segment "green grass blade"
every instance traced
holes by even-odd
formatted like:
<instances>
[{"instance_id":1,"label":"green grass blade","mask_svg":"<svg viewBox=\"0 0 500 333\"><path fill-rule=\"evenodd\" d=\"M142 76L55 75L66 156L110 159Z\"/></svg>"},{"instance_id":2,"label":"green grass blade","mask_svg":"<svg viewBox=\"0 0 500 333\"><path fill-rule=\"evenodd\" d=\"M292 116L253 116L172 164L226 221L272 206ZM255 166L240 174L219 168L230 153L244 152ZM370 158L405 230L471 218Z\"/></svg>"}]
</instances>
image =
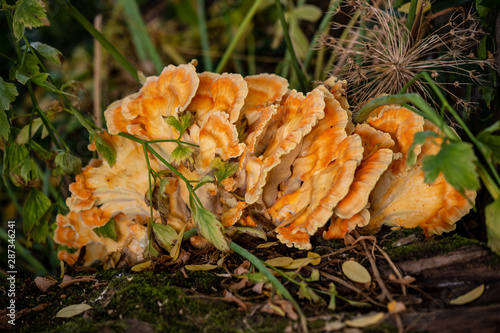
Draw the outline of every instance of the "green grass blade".
<instances>
[{"instance_id":1,"label":"green grass blade","mask_svg":"<svg viewBox=\"0 0 500 333\"><path fill-rule=\"evenodd\" d=\"M297 57L293 48L293 46L286 21L284 16L283 9L279 0L275 0L279 18L281 23L285 39L287 46L291 59L292 65L297 76L299 83L301 91L305 93L307 91L308 85L306 78L303 72L300 67Z\"/></svg>"},{"instance_id":2,"label":"green grass blade","mask_svg":"<svg viewBox=\"0 0 500 333\"><path fill-rule=\"evenodd\" d=\"M66 5L66 9L71 16L83 26L94 38L98 40L103 47L117 60L124 69L132 75L132 77L138 81L140 81L137 71L125 58L100 32L96 30L92 24L68 1Z\"/></svg>"},{"instance_id":3,"label":"green grass blade","mask_svg":"<svg viewBox=\"0 0 500 333\"><path fill-rule=\"evenodd\" d=\"M208 38L206 21L205 10L205 0L197 0L198 9L197 13L198 17L198 24L201 42L203 55L203 60L204 66L206 71L212 71L213 69L212 60L210 54L209 38Z\"/></svg>"},{"instance_id":4,"label":"green grass blade","mask_svg":"<svg viewBox=\"0 0 500 333\"><path fill-rule=\"evenodd\" d=\"M248 27L252 18L260 5L264 0L255 0L255 1L243 20L230 44L227 48L215 71L217 73L221 73L235 49L237 44L240 40L242 38L243 34Z\"/></svg>"},{"instance_id":5,"label":"green grass blade","mask_svg":"<svg viewBox=\"0 0 500 333\"><path fill-rule=\"evenodd\" d=\"M408 19L406 23L406 26L411 32L413 25L416 15L417 7L417 2L420 0L411 0L409 12L408 17Z\"/></svg>"},{"instance_id":6,"label":"green grass blade","mask_svg":"<svg viewBox=\"0 0 500 333\"><path fill-rule=\"evenodd\" d=\"M163 70L164 66L163 62L154 45L150 37L140 12L139 6L135 0L122 0L125 14L125 20L128 26L132 39L140 60L143 61L151 60L153 63L158 74Z\"/></svg>"}]
</instances>

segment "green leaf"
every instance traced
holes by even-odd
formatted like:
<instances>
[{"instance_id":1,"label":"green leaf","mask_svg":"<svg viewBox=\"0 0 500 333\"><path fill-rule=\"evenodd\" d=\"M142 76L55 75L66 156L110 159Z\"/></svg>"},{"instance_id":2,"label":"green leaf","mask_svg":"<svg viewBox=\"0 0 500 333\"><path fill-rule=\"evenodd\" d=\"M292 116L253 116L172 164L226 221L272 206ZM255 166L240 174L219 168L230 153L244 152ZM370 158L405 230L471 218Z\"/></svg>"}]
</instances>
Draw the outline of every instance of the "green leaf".
<instances>
[{"instance_id":1,"label":"green leaf","mask_svg":"<svg viewBox=\"0 0 500 333\"><path fill-rule=\"evenodd\" d=\"M500 198L497 198L494 202L485 207L485 219L487 231L488 245L492 250L500 254Z\"/></svg>"},{"instance_id":2,"label":"green leaf","mask_svg":"<svg viewBox=\"0 0 500 333\"><path fill-rule=\"evenodd\" d=\"M227 178L232 176L238 169L239 167L238 163L234 162L224 162L219 158L215 158L210 164L212 168L217 169L212 172L219 182L220 182Z\"/></svg>"},{"instance_id":3,"label":"green leaf","mask_svg":"<svg viewBox=\"0 0 500 333\"><path fill-rule=\"evenodd\" d=\"M159 256L159 251L154 247L153 242L149 241L144 252L144 258L157 257Z\"/></svg>"},{"instance_id":4,"label":"green leaf","mask_svg":"<svg viewBox=\"0 0 500 333\"><path fill-rule=\"evenodd\" d=\"M228 252L229 248L228 244L224 237L222 230L222 224L217 219L215 215L210 211L202 207L197 207L193 197L190 195L190 204L191 212L195 221L197 225L198 234L202 236L206 239L218 249L224 252Z\"/></svg>"},{"instance_id":5,"label":"green leaf","mask_svg":"<svg viewBox=\"0 0 500 333\"><path fill-rule=\"evenodd\" d=\"M324 300L320 297L308 286L306 282L302 282L298 285L300 285L300 289L298 293L298 297L301 298L305 298L314 303L324 302Z\"/></svg>"},{"instance_id":6,"label":"green leaf","mask_svg":"<svg viewBox=\"0 0 500 333\"><path fill-rule=\"evenodd\" d=\"M55 175L75 175L80 173L82 169L82 164L81 159L77 157L66 151L67 152L62 152L57 155L54 160L57 167L57 169L53 171Z\"/></svg>"},{"instance_id":7,"label":"green leaf","mask_svg":"<svg viewBox=\"0 0 500 333\"><path fill-rule=\"evenodd\" d=\"M28 53L25 56L24 62L24 66L21 70L30 75L40 74L40 71L38 59L34 54Z\"/></svg>"},{"instance_id":8,"label":"green leaf","mask_svg":"<svg viewBox=\"0 0 500 333\"><path fill-rule=\"evenodd\" d=\"M214 178L211 176L207 174L208 175L203 176L198 182L194 188L194 190L196 190L200 188L204 185L208 183L210 183L214 181Z\"/></svg>"},{"instance_id":9,"label":"green leaf","mask_svg":"<svg viewBox=\"0 0 500 333\"><path fill-rule=\"evenodd\" d=\"M23 37L26 28L32 29L38 27L45 25L49 25L46 14L43 1L39 0L20 0L15 3L17 7L14 13L13 20L13 29L15 37L19 40Z\"/></svg>"},{"instance_id":10,"label":"green leaf","mask_svg":"<svg viewBox=\"0 0 500 333\"><path fill-rule=\"evenodd\" d=\"M422 170L425 172L424 181L431 185L442 171L446 181L456 188L462 195L466 189L476 189L480 186L477 172L475 166L477 159L475 155L471 144L463 142L448 143L442 147L438 154L424 157Z\"/></svg>"},{"instance_id":11,"label":"green leaf","mask_svg":"<svg viewBox=\"0 0 500 333\"><path fill-rule=\"evenodd\" d=\"M191 156L194 151L193 147L181 144L178 144L176 148L172 151L171 158L172 158L174 162L179 164L185 160L188 159L191 161L193 161Z\"/></svg>"},{"instance_id":12,"label":"green leaf","mask_svg":"<svg viewBox=\"0 0 500 333\"><path fill-rule=\"evenodd\" d=\"M180 112L179 119L181 130L181 135L187 129L195 122L195 118L193 114L190 112L186 111L181 113Z\"/></svg>"},{"instance_id":13,"label":"green leaf","mask_svg":"<svg viewBox=\"0 0 500 333\"><path fill-rule=\"evenodd\" d=\"M33 120L31 128L31 134L30 136L29 134L29 124L25 125L18 134L15 140L15 143L19 145L23 145L28 143L29 139L29 136L33 137L38 130L42 125L43 124L41 118L38 118Z\"/></svg>"},{"instance_id":14,"label":"green leaf","mask_svg":"<svg viewBox=\"0 0 500 333\"><path fill-rule=\"evenodd\" d=\"M111 218L106 224L100 227L94 228L93 230L98 236L103 237L109 238L117 242L118 238L118 237L116 229L116 222L114 218Z\"/></svg>"},{"instance_id":15,"label":"green leaf","mask_svg":"<svg viewBox=\"0 0 500 333\"><path fill-rule=\"evenodd\" d=\"M492 133L496 131L500 130L500 121L495 122L495 123L478 134L477 138L481 143L485 145L488 151L488 155L498 162L500 163L500 135L493 135Z\"/></svg>"},{"instance_id":16,"label":"green leaf","mask_svg":"<svg viewBox=\"0 0 500 333\"><path fill-rule=\"evenodd\" d=\"M418 132L415 134L413 142L409 150L406 163L410 165L411 165L415 164L416 160L416 155L414 151L415 147L418 145L423 145L428 137L439 137L441 136L433 131L421 131L423 132Z\"/></svg>"},{"instance_id":17,"label":"green leaf","mask_svg":"<svg viewBox=\"0 0 500 333\"><path fill-rule=\"evenodd\" d=\"M94 131L95 134L91 136L95 141L95 143L97 150L103 157L108 163L111 167L115 164L116 160L116 154L112 146L111 146Z\"/></svg>"},{"instance_id":18,"label":"green leaf","mask_svg":"<svg viewBox=\"0 0 500 333\"><path fill-rule=\"evenodd\" d=\"M48 234L48 223L50 219L51 201L47 196L37 189L32 189L23 208L22 216L23 220L23 230L29 242L33 239L38 242L43 242Z\"/></svg>"},{"instance_id":19,"label":"green leaf","mask_svg":"<svg viewBox=\"0 0 500 333\"><path fill-rule=\"evenodd\" d=\"M16 88L14 84L5 82L0 76L0 103L3 110L8 110L10 107L10 103L14 101L16 96L18 96L18 93ZM3 124L4 123L0 123L2 126Z\"/></svg>"},{"instance_id":20,"label":"green leaf","mask_svg":"<svg viewBox=\"0 0 500 333\"><path fill-rule=\"evenodd\" d=\"M22 167L20 171L20 176L23 178L26 183L34 179L38 179L38 174L35 161L31 158L32 157L27 156L23 163Z\"/></svg>"},{"instance_id":21,"label":"green leaf","mask_svg":"<svg viewBox=\"0 0 500 333\"><path fill-rule=\"evenodd\" d=\"M178 237L177 231L170 226L157 223L152 223L153 232L156 240L161 247L168 251L171 251Z\"/></svg>"},{"instance_id":22,"label":"green leaf","mask_svg":"<svg viewBox=\"0 0 500 333\"><path fill-rule=\"evenodd\" d=\"M308 4L298 7L292 11L292 15L294 15L297 19L306 21L313 22L317 21L323 14L322 10L316 6Z\"/></svg>"},{"instance_id":23,"label":"green leaf","mask_svg":"<svg viewBox=\"0 0 500 333\"><path fill-rule=\"evenodd\" d=\"M12 173L20 176L23 163L28 155L28 151L25 145L20 146L14 143L8 143L6 146L4 156L3 170L4 182L11 172ZM12 175L10 175L11 180L15 183L15 179L12 178Z\"/></svg>"},{"instance_id":24,"label":"green leaf","mask_svg":"<svg viewBox=\"0 0 500 333\"><path fill-rule=\"evenodd\" d=\"M8 140L10 133L10 124L7 115L3 109L0 109L0 137L6 140Z\"/></svg>"},{"instance_id":25,"label":"green leaf","mask_svg":"<svg viewBox=\"0 0 500 333\"><path fill-rule=\"evenodd\" d=\"M34 42L29 45L34 49L43 57L57 64L61 64L62 60L63 60L63 56L61 52L55 48L49 45L39 42ZM23 49L27 48L23 45Z\"/></svg>"},{"instance_id":26,"label":"green leaf","mask_svg":"<svg viewBox=\"0 0 500 333\"><path fill-rule=\"evenodd\" d=\"M178 120L178 119L173 116L170 116L166 118L165 121L167 124L175 128L175 129L181 133L182 132L182 128L180 123Z\"/></svg>"},{"instance_id":27,"label":"green leaf","mask_svg":"<svg viewBox=\"0 0 500 333\"><path fill-rule=\"evenodd\" d=\"M487 58L487 48L486 44L488 35L484 35L481 39L478 48L478 59L479 59L483 60Z\"/></svg>"},{"instance_id":28,"label":"green leaf","mask_svg":"<svg viewBox=\"0 0 500 333\"><path fill-rule=\"evenodd\" d=\"M250 235L254 237L264 239L262 240L267 241L267 237L265 233L259 229L247 227L236 227L237 233L245 233Z\"/></svg>"}]
</instances>

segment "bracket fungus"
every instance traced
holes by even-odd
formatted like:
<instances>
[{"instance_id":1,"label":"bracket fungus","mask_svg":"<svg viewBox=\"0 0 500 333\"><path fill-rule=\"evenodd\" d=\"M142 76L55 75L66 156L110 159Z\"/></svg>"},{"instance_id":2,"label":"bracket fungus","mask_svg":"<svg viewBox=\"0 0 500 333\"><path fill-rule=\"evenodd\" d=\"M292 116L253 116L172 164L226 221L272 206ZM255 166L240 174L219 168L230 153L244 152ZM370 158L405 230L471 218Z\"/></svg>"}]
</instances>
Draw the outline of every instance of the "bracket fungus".
<instances>
[{"instance_id":1,"label":"bracket fungus","mask_svg":"<svg viewBox=\"0 0 500 333\"><path fill-rule=\"evenodd\" d=\"M354 126L346 97L345 82L331 78L305 95L289 88L286 80L271 73L245 77L235 74L197 73L193 64L166 67L158 77L149 77L140 91L110 105L105 113L109 131L100 135L116 150L116 163L112 166L102 159L91 161L70 185L71 197L66 200L70 211L66 216L58 215L54 240L63 247L58 258L72 264L79 260L87 265L111 260L113 266L123 254L130 264L145 257L151 237L147 227L151 222L167 225L177 230L196 227L200 213L192 210L201 209L220 230L234 226L254 227L274 234L284 244L302 249L311 249L311 237L321 233L325 239L340 238L357 227L367 233L375 233L383 225L406 227L421 226L429 236L452 230L456 222L469 211L475 198L475 191L466 191L464 197L439 175L433 184L425 184L422 163L424 156L436 154L440 148L440 138L429 139L422 145L412 145L416 133L427 130L440 134L439 130L420 116L401 106L387 105L374 110L364 123ZM200 248L209 243L198 236L191 240L194 247ZM111 222L114 226L114 236L102 232ZM182 158L176 155L176 149L187 147ZM407 161L410 155L415 156L414 161ZM146 151L146 145L157 152Z\"/></svg>"}]
</instances>

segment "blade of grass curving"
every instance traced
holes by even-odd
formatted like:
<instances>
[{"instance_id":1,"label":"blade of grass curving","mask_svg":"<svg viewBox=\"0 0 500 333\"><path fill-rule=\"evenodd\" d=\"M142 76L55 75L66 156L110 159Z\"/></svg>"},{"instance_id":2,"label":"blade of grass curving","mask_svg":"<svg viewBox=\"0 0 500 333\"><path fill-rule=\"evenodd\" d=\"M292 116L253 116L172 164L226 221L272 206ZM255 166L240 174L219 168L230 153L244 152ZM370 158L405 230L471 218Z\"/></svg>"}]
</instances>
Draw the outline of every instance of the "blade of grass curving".
<instances>
[{"instance_id":1,"label":"blade of grass curving","mask_svg":"<svg viewBox=\"0 0 500 333\"><path fill-rule=\"evenodd\" d=\"M146 25L141 15L139 7L136 0L122 0L125 13L125 20L127 24L139 57L140 61L151 60L153 63L158 74L163 70L164 66L163 62L154 45L147 30Z\"/></svg>"},{"instance_id":2,"label":"blade of grass curving","mask_svg":"<svg viewBox=\"0 0 500 333\"><path fill-rule=\"evenodd\" d=\"M331 0L328 9L323 18L315 34L310 43L304 62L303 67L307 70L308 67L313 56L316 51L315 47L321 37L321 35L328 31L329 27L328 26L330 22L333 17L335 12L339 6L342 0Z\"/></svg>"},{"instance_id":3,"label":"blade of grass curving","mask_svg":"<svg viewBox=\"0 0 500 333\"><path fill-rule=\"evenodd\" d=\"M296 55L293 46L289 32L288 27L286 20L284 16L283 9L281 5L280 0L275 0L278 16L280 20L288 51L290 55L293 68L298 79L301 91L305 93L307 91L308 85L307 80L304 73L301 69Z\"/></svg>"},{"instance_id":4,"label":"blade of grass curving","mask_svg":"<svg viewBox=\"0 0 500 333\"><path fill-rule=\"evenodd\" d=\"M237 44L240 40L242 38L243 34L248 27L252 18L260 5L264 0L255 0L252 6L241 23L234 37L231 41L217 67L215 71L217 73L221 73L235 49Z\"/></svg>"},{"instance_id":5,"label":"blade of grass curving","mask_svg":"<svg viewBox=\"0 0 500 333\"><path fill-rule=\"evenodd\" d=\"M198 21L198 25L200 36L203 56L203 60L204 66L206 71L213 71L212 58L211 60L210 51L209 38L208 38L206 21L205 10L205 0L197 0L198 12L197 10Z\"/></svg>"},{"instance_id":6,"label":"blade of grass curving","mask_svg":"<svg viewBox=\"0 0 500 333\"><path fill-rule=\"evenodd\" d=\"M410 32L412 29L413 25L416 15L417 8L417 4L419 0L411 0L408 17L408 19L406 23L406 26Z\"/></svg>"},{"instance_id":7,"label":"blade of grass curving","mask_svg":"<svg viewBox=\"0 0 500 333\"><path fill-rule=\"evenodd\" d=\"M308 332L307 325L307 320L299 305L285 287L281 283L272 273L265 265L262 261L242 247L237 244L233 241L230 245L231 249L251 262L262 274L266 276L280 294L291 303L295 308L299 316L303 332Z\"/></svg>"},{"instance_id":8,"label":"blade of grass curving","mask_svg":"<svg viewBox=\"0 0 500 333\"><path fill-rule=\"evenodd\" d=\"M99 31L97 31L93 25L68 1L65 4L65 8L70 15L82 25L94 38L98 40L101 44L120 64L132 77L138 81L140 81L137 71L125 58ZM60 2L64 3L63 1Z\"/></svg>"}]
</instances>

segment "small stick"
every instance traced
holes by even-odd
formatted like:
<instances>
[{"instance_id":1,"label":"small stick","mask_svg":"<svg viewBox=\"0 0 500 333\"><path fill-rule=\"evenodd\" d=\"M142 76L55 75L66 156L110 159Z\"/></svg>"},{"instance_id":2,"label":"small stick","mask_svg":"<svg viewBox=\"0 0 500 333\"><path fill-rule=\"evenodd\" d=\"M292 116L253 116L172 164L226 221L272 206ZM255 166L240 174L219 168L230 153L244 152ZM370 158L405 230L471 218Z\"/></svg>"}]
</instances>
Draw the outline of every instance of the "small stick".
<instances>
[{"instance_id":1,"label":"small stick","mask_svg":"<svg viewBox=\"0 0 500 333\"><path fill-rule=\"evenodd\" d=\"M377 249L382 255L391 267L394 272L399 279L402 279L403 277L399 269L394 263L389 256L379 245L375 244L375 246ZM403 284L401 284L402 292L405 297L407 294L406 286Z\"/></svg>"},{"instance_id":2,"label":"small stick","mask_svg":"<svg viewBox=\"0 0 500 333\"><path fill-rule=\"evenodd\" d=\"M368 249L364 240L362 240L362 243L365 250L367 256L370 262L375 278L377 281L382 291L381 300L387 299L390 301L394 300L393 299L392 295L390 294L383 281L381 277L375 262Z\"/></svg>"}]
</instances>

